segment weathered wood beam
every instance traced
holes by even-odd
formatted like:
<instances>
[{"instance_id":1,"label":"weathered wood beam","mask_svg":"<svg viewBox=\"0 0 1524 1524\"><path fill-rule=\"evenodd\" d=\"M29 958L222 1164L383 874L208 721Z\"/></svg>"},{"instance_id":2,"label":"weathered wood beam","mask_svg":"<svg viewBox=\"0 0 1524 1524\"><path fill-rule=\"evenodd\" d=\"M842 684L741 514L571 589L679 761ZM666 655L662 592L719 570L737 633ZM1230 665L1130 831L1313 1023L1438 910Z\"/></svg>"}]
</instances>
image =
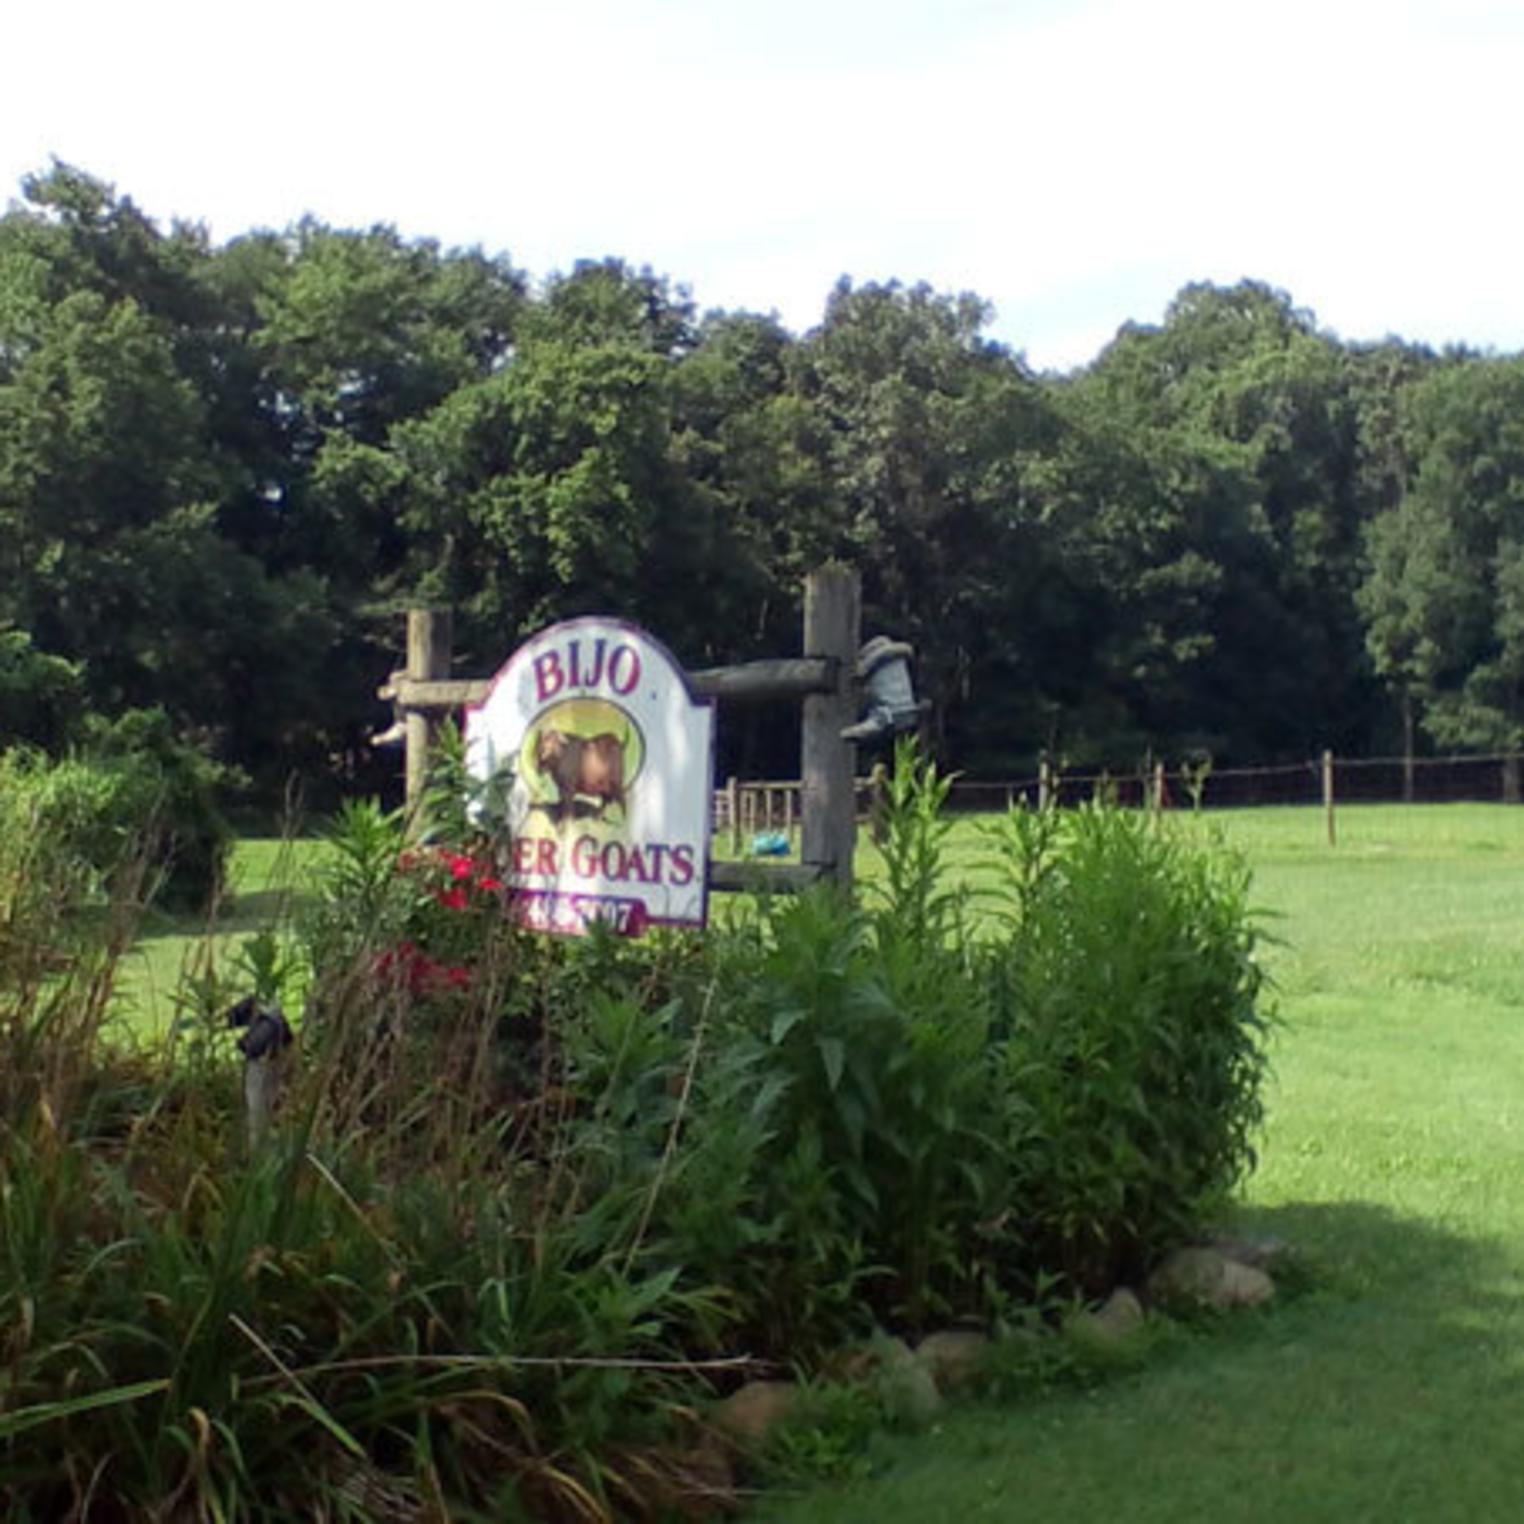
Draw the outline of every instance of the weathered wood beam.
<instances>
[{"instance_id":1,"label":"weathered wood beam","mask_svg":"<svg viewBox=\"0 0 1524 1524\"><path fill-rule=\"evenodd\" d=\"M800 658L769 659L696 671L688 674L689 683L697 695L727 701L741 702L801 698L813 694L835 692L838 681L839 661L834 657L806 657Z\"/></svg>"},{"instance_id":2,"label":"weathered wood beam","mask_svg":"<svg viewBox=\"0 0 1524 1524\"><path fill-rule=\"evenodd\" d=\"M788 864L742 861L728 861L709 863L709 886L712 892L797 893L812 886L824 876L823 867L815 864Z\"/></svg>"},{"instance_id":3,"label":"weathered wood beam","mask_svg":"<svg viewBox=\"0 0 1524 1524\"><path fill-rule=\"evenodd\" d=\"M754 702L772 699L796 699L813 694L835 693L839 681L840 663L838 657L772 659L701 670L687 675L695 694L728 702ZM489 679L420 680L404 675L378 689L379 698L395 701L406 712L446 711L482 702L491 687Z\"/></svg>"},{"instance_id":4,"label":"weathered wood beam","mask_svg":"<svg viewBox=\"0 0 1524 1524\"><path fill-rule=\"evenodd\" d=\"M378 698L395 701L403 710L423 712L451 710L482 701L489 689L490 681L482 679L442 679L420 680L402 676L378 689Z\"/></svg>"}]
</instances>

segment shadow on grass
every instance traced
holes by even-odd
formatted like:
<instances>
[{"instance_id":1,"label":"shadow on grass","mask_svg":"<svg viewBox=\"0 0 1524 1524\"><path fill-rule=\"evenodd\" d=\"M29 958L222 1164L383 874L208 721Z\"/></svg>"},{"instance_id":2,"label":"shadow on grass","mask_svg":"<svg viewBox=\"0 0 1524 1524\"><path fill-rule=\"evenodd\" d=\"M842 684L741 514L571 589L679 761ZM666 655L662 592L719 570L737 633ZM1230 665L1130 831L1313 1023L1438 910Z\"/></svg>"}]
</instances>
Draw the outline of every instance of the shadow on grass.
<instances>
[{"instance_id":1,"label":"shadow on grass","mask_svg":"<svg viewBox=\"0 0 1524 1524\"><path fill-rule=\"evenodd\" d=\"M204 914L176 915L158 911L150 911L137 931L137 941L149 941L167 938L193 938L207 935L222 937L232 934L248 934L286 924L315 902L315 896L286 889L240 891L222 901L215 918Z\"/></svg>"},{"instance_id":2,"label":"shadow on grass","mask_svg":"<svg viewBox=\"0 0 1524 1524\"><path fill-rule=\"evenodd\" d=\"M1246 1235L1276 1237L1291 1248L1295 1274L1310 1289L1353 1298L1369 1298L1424 1307L1437 1316L1460 1307L1475 1308L1490 1299L1481 1288L1515 1282L1514 1297L1520 1294L1519 1276L1524 1266L1524 1245L1502 1233L1482 1236L1441 1225L1427 1218L1401 1214L1379 1203L1352 1201L1246 1206L1235 1214L1234 1228ZM1454 1299L1448 1302L1428 1300L1443 1296Z\"/></svg>"},{"instance_id":3,"label":"shadow on grass","mask_svg":"<svg viewBox=\"0 0 1524 1524\"><path fill-rule=\"evenodd\" d=\"M971 1518L1112 1519L1149 1524L1210 1517L1277 1524L1283 1520L1511 1520L1524 1512L1524 1471L1516 1464L1524 1428L1524 1285L1519 1244L1504 1236L1477 1236L1357 1200L1244 1209L1234 1217L1235 1232L1284 1238L1294 1252L1277 1304L1263 1312L1232 1314L1199 1324L1163 1345L1142 1368L1094 1387L1059 1389L1018 1403L955 1410L925 1435L895 1442L874 1479L770 1502L761 1515L772 1520L886 1524Z\"/></svg>"}]
</instances>

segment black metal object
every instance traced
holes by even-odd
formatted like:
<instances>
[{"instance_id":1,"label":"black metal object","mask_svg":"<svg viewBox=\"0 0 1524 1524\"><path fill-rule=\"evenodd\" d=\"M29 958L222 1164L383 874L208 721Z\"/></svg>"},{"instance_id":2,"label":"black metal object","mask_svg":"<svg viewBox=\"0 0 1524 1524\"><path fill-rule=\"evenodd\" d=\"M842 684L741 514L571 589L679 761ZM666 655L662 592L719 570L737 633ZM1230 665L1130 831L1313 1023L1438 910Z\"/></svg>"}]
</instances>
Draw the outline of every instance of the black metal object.
<instances>
[{"instance_id":1,"label":"black metal object","mask_svg":"<svg viewBox=\"0 0 1524 1524\"><path fill-rule=\"evenodd\" d=\"M278 1004L265 1004L250 994L234 1004L225 1015L229 1026L246 1029L236 1044L247 1059L256 1060L274 1056L294 1043L294 1033Z\"/></svg>"}]
</instances>

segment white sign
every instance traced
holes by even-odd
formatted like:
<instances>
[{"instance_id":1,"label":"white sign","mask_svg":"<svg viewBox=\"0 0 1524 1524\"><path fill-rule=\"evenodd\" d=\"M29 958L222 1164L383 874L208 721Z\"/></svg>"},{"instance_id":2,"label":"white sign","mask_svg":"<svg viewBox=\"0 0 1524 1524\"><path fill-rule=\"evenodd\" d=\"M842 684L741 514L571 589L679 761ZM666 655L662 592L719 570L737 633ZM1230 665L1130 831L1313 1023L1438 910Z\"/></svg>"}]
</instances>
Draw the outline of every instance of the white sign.
<instances>
[{"instance_id":1,"label":"white sign","mask_svg":"<svg viewBox=\"0 0 1524 1524\"><path fill-rule=\"evenodd\" d=\"M512 845L506 880L514 913L523 925L578 935L595 919L633 936L651 925L702 926L706 923L713 733L713 707L693 697L681 668L658 641L631 625L609 618L585 618L554 625L518 649L496 676L484 701L466 710L466 769L477 780L497 779L505 788Z\"/></svg>"}]
</instances>

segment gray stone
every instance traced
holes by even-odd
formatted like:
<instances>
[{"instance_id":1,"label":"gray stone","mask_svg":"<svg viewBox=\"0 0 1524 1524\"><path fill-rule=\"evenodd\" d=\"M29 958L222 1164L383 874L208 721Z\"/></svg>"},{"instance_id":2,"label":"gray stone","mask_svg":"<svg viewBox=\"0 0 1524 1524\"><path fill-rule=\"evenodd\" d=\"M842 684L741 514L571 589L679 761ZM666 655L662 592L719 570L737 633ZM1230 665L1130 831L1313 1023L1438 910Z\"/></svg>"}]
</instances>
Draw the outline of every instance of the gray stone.
<instances>
[{"instance_id":1,"label":"gray stone","mask_svg":"<svg viewBox=\"0 0 1524 1524\"><path fill-rule=\"evenodd\" d=\"M772 1381L754 1381L746 1384L714 1406L712 1417L715 1426L731 1437L747 1444L760 1444L775 1427L789 1416L797 1397L797 1390L791 1383Z\"/></svg>"},{"instance_id":2,"label":"gray stone","mask_svg":"<svg viewBox=\"0 0 1524 1524\"><path fill-rule=\"evenodd\" d=\"M1290 1257L1291 1249L1288 1241L1273 1235L1259 1236L1225 1236L1212 1239L1208 1245L1236 1262L1271 1274Z\"/></svg>"},{"instance_id":3,"label":"gray stone","mask_svg":"<svg viewBox=\"0 0 1524 1524\"><path fill-rule=\"evenodd\" d=\"M903 1340L894 1338L875 1342L873 1348L880 1358L870 1383L889 1412L898 1420L916 1426L925 1425L935 1418L944 1404L931 1370L915 1356Z\"/></svg>"},{"instance_id":4,"label":"gray stone","mask_svg":"<svg viewBox=\"0 0 1524 1524\"><path fill-rule=\"evenodd\" d=\"M971 1330L943 1330L928 1334L919 1343L915 1351L916 1359L930 1372L939 1393L947 1395L966 1389L976 1381L988 1355L991 1340L985 1334Z\"/></svg>"},{"instance_id":5,"label":"gray stone","mask_svg":"<svg viewBox=\"0 0 1524 1524\"><path fill-rule=\"evenodd\" d=\"M1119 1346L1142 1330L1145 1319L1144 1309L1137 1295L1127 1287L1117 1287L1099 1308L1082 1312L1073 1320L1071 1327L1083 1337L1109 1347Z\"/></svg>"},{"instance_id":6,"label":"gray stone","mask_svg":"<svg viewBox=\"0 0 1524 1524\"><path fill-rule=\"evenodd\" d=\"M1144 1314L1141 1305L1131 1291L1120 1289L1098 1307L1077 1309L1065 1318L1063 1327L1066 1336L1088 1347L1111 1350L1121 1349L1142 1327Z\"/></svg>"},{"instance_id":7,"label":"gray stone","mask_svg":"<svg viewBox=\"0 0 1524 1524\"><path fill-rule=\"evenodd\" d=\"M1151 1274L1148 1284L1149 1294L1162 1305L1169 1307L1223 1309L1261 1305L1274 1297L1274 1281L1264 1271L1230 1258L1214 1247L1190 1247L1173 1252Z\"/></svg>"}]
</instances>

